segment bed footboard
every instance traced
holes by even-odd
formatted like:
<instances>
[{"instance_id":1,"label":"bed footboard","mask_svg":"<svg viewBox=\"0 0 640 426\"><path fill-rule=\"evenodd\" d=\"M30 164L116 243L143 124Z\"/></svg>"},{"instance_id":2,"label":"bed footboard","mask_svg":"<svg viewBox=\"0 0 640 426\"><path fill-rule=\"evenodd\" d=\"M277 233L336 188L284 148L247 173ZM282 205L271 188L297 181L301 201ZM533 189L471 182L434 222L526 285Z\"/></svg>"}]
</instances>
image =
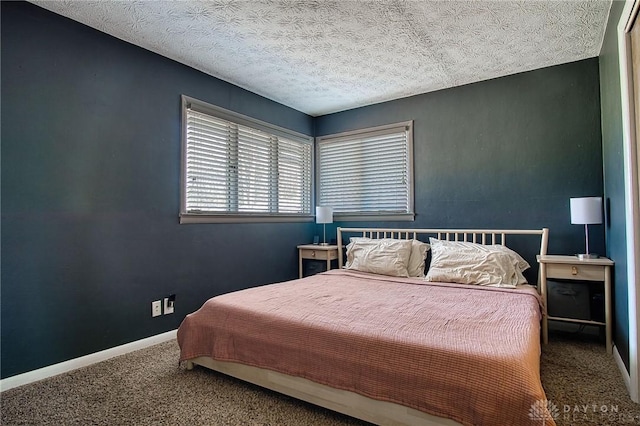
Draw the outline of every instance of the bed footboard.
<instances>
[{"instance_id":1,"label":"bed footboard","mask_svg":"<svg viewBox=\"0 0 640 426\"><path fill-rule=\"evenodd\" d=\"M353 392L334 388L302 378L289 375L270 370L232 362L218 361L208 357L199 357L187 361L187 365L198 365L277 392L347 415L376 424L386 425L437 426L460 426L461 424L453 420L434 416L414 409L390 402L372 399Z\"/></svg>"}]
</instances>

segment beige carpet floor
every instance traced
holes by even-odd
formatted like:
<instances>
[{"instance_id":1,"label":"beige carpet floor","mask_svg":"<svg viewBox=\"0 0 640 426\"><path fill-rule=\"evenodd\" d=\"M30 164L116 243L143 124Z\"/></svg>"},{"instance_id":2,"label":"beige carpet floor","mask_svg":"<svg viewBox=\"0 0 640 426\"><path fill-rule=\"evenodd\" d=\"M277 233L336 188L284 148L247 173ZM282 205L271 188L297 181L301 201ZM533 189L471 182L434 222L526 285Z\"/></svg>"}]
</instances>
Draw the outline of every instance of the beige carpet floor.
<instances>
[{"instance_id":1,"label":"beige carpet floor","mask_svg":"<svg viewBox=\"0 0 640 426\"><path fill-rule=\"evenodd\" d=\"M633 402L629 397L622 377L612 355L607 354L602 343L596 342L581 334L563 333L550 334L550 344L542 346L541 369L541 377L547 398L557 409L557 426L573 426L640 425L640 405Z\"/></svg>"},{"instance_id":2,"label":"beige carpet floor","mask_svg":"<svg viewBox=\"0 0 640 426\"><path fill-rule=\"evenodd\" d=\"M366 423L200 368L189 371L178 365L178 345L174 342L168 342L45 380L0 393L1 425L248 425L252 426L299 425L365 425ZM603 345L564 338L555 338L543 348L541 374L547 397L557 409L557 425L640 425L640 406L629 399L624 384L611 356L606 355Z\"/></svg>"}]
</instances>

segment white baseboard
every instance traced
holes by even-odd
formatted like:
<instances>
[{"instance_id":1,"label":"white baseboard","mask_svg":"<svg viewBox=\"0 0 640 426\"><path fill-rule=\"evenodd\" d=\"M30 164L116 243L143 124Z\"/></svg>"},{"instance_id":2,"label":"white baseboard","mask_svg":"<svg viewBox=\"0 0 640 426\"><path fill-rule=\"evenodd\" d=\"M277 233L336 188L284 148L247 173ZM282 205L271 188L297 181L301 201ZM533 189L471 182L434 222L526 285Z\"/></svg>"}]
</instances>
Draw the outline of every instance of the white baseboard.
<instances>
[{"instance_id":1,"label":"white baseboard","mask_svg":"<svg viewBox=\"0 0 640 426\"><path fill-rule=\"evenodd\" d=\"M117 356L122 355L175 339L177 334L177 329L160 334L126 344L56 364L13 376L0 380L0 392L47 378L104 361Z\"/></svg>"},{"instance_id":2,"label":"white baseboard","mask_svg":"<svg viewBox=\"0 0 640 426\"><path fill-rule=\"evenodd\" d=\"M613 347L613 357L619 369L623 379L628 392L630 393L631 389L631 384L630 375L619 353L616 344Z\"/></svg>"}]
</instances>

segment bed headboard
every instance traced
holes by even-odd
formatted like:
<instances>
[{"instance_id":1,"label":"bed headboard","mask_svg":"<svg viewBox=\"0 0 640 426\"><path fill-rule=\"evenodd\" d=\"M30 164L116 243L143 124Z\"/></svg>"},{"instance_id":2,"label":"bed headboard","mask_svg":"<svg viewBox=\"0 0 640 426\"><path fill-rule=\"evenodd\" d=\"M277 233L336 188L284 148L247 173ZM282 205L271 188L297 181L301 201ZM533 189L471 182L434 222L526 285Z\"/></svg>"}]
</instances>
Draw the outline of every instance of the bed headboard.
<instances>
[{"instance_id":1,"label":"bed headboard","mask_svg":"<svg viewBox=\"0 0 640 426\"><path fill-rule=\"evenodd\" d=\"M386 238L399 239L418 239L427 242L429 237L450 241L464 241L482 244L496 244L507 245L507 236L540 235L540 255L546 255L547 253L549 228L545 228L532 230L478 229L413 229L391 228L353 228L337 227L338 256L339 268L343 267L344 258L343 235L366 237L374 239Z\"/></svg>"}]
</instances>

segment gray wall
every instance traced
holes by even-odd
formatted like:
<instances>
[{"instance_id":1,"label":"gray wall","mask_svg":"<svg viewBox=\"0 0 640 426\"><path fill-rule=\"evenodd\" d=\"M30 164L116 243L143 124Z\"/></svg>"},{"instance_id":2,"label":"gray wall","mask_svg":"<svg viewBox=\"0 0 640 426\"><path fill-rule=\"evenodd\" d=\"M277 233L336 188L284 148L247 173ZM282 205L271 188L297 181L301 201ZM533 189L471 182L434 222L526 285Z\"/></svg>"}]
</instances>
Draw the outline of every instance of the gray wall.
<instances>
[{"instance_id":1,"label":"gray wall","mask_svg":"<svg viewBox=\"0 0 640 426\"><path fill-rule=\"evenodd\" d=\"M622 126L621 91L619 72L619 57L616 28L624 6L623 1L613 1L608 24L599 61L600 69L602 137L604 169L604 183L605 195L610 202L610 210L608 223L606 230L608 256L615 260L614 287L614 342L628 370L629 368L629 329L626 234L625 211L625 191Z\"/></svg>"},{"instance_id":2,"label":"gray wall","mask_svg":"<svg viewBox=\"0 0 640 426\"><path fill-rule=\"evenodd\" d=\"M1 374L3 378L175 329L186 314L197 309L208 297L228 291L297 277L297 244L311 241L315 224L179 225L180 121L180 94L185 94L311 136L313 119L306 115L27 3L1 2L2 60L1 90L2 149ZM151 319L150 302L173 293L178 295L175 314Z\"/></svg>"}]
</instances>

